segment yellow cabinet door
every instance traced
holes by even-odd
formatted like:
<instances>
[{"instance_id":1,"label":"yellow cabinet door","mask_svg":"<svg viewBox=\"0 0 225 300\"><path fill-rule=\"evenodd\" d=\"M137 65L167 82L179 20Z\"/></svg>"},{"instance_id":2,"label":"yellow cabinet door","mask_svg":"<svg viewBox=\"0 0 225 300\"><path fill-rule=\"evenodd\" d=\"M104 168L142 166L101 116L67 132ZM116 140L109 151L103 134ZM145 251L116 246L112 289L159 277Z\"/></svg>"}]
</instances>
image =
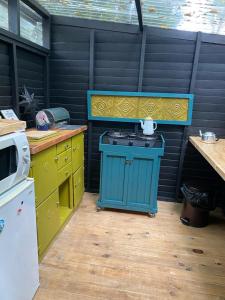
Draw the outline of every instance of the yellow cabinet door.
<instances>
[{"instance_id":1,"label":"yellow cabinet door","mask_svg":"<svg viewBox=\"0 0 225 300\"><path fill-rule=\"evenodd\" d=\"M84 135L85 134L81 133L78 135L73 137L72 140L72 167L73 173L77 171L79 167L83 166L84 156Z\"/></svg>"},{"instance_id":2,"label":"yellow cabinet door","mask_svg":"<svg viewBox=\"0 0 225 300\"><path fill-rule=\"evenodd\" d=\"M77 170L73 176L73 181L74 203L74 208L76 208L79 204L83 196L84 190L84 167L82 166Z\"/></svg>"},{"instance_id":3,"label":"yellow cabinet door","mask_svg":"<svg viewBox=\"0 0 225 300\"><path fill-rule=\"evenodd\" d=\"M70 177L72 173L72 166L70 162L69 164L68 164L62 168L60 168L62 169L58 171L58 185L62 184L62 183Z\"/></svg>"},{"instance_id":4,"label":"yellow cabinet door","mask_svg":"<svg viewBox=\"0 0 225 300\"><path fill-rule=\"evenodd\" d=\"M63 152L64 151L69 150L67 149L71 148L71 139L68 139L58 144L57 145L57 154L59 154Z\"/></svg>"},{"instance_id":5,"label":"yellow cabinet door","mask_svg":"<svg viewBox=\"0 0 225 300\"><path fill-rule=\"evenodd\" d=\"M57 169L56 150L56 146L54 146L50 148L37 154L32 156L32 162L31 166L32 170L31 173L34 178L35 182L35 190L36 206L37 206L45 200L57 187Z\"/></svg>"},{"instance_id":6,"label":"yellow cabinet door","mask_svg":"<svg viewBox=\"0 0 225 300\"><path fill-rule=\"evenodd\" d=\"M58 155L57 156L56 158L57 162L57 169L59 170L67 164L71 162L71 149L67 149L69 150L64 151Z\"/></svg>"},{"instance_id":7,"label":"yellow cabinet door","mask_svg":"<svg viewBox=\"0 0 225 300\"><path fill-rule=\"evenodd\" d=\"M57 189L41 204L40 204L36 211L37 215L37 226L38 238L38 242L39 258L43 253L45 249L46 249L53 238L59 229L60 227L60 223L59 202L59 196L58 189Z\"/></svg>"}]
</instances>

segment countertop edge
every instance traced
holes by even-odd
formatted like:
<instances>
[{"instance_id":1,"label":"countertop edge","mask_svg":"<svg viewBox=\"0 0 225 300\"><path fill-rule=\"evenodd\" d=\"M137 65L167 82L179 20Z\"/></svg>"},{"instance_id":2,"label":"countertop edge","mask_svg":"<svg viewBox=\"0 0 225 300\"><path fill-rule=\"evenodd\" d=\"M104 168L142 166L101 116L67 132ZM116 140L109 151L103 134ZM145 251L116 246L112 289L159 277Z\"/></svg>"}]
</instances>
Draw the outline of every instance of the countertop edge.
<instances>
[{"instance_id":1,"label":"countertop edge","mask_svg":"<svg viewBox=\"0 0 225 300\"><path fill-rule=\"evenodd\" d=\"M87 126L85 125L81 125L81 127L77 129L73 130L61 130L61 131L66 133L63 135L55 136L45 140L43 140L39 142L29 142L30 152L31 155L34 155L39 153L61 142L62 142L87 130Z\"/></svg>"}]
</instances>

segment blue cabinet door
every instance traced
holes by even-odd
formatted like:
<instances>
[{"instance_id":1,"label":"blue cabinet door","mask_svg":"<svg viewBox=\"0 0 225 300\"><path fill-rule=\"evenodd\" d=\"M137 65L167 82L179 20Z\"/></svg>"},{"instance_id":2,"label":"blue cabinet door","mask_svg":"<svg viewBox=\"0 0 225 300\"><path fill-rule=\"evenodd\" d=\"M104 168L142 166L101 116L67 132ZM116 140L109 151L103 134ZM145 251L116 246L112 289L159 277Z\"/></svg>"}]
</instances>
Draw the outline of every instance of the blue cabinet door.
<instances>
[{"instance_id":1,"label":"blue cabinet door","mask_svg":"<svg viewBox=\"0 0 225 300\"><path fill-rule=\"evenodd\" d=\"M154 166L154 159L148 158L135 158L130 160L129 167L127 171L127 181L125 187L125 195L124 197L128 206L136 206L140 208L148 207L149 208L150 206L151 192L154 187L153 186L154 180L153 176Z\"/></svg>"},{"instance_id":2,"label":"blue cabinet door","mask_svg":"<svg viewBox=\"0 0 225 300\"><path fill-rule=\"evenodd\" d=\"M126 156L117 154L104 153L102 154L101 169L101 189L100 187L101 193L100 198L104 203L113 204L124 205L124 182L126 178Z\"/></svg>"}]
</instances>

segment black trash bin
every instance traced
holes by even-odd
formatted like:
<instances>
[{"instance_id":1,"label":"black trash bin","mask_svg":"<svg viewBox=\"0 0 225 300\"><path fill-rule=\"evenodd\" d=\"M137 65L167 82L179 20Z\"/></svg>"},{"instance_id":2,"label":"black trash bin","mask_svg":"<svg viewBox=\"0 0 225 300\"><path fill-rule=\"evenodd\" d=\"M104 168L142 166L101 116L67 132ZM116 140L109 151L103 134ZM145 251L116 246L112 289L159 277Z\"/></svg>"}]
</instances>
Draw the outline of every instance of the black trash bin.
<instances>
[{"instance_id":1,"label":"black trash bin","mask_svg":"<svg viewBox=\"0 0 225 300\"><path fill-rule=\"evenodd\" d=\"M209 211L215 209L214 196L213 190L211 188L210 184L199 182L187 182L182 185L181 190L184 197L184 203L180 219L183 224L195 227L204 227L208 225L209 221Z\"/></svg>"}]
</instances>

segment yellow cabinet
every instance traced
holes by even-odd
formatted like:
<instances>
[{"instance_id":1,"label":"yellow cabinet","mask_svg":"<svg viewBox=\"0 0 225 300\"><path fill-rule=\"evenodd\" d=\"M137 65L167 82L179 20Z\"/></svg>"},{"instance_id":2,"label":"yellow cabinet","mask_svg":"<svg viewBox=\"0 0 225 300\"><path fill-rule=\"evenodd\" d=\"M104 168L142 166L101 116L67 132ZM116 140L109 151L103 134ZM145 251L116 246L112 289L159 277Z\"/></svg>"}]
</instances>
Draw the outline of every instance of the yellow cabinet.
<instances>
[{"instance_id":1,"label":"yellow cabinet","mask_svg":"<svg viewBox=\"0 0 225 300\"><path fill-rule=\"evenodd\" d=\"M59 229L60 225L59 197L58 190L58 189L57 188L42 204L41 203L37 209L37 216L38 238L38 242L39 256L41 256Z\"/></svg>"},{"instance_id":2,"label":"yellow cabinet","mask_svg":"<svg viewBox=\"0 0 225 300\"><path fill-rule=\"evenodd\" d=\"M77 171L80 166L83 165L84 157L84 135L85 134L81 133L78 135L73 137L72 140L72 163L73 173Z\"/></svg>"},{"instance_id":3,"label":"yellow cabinet","mask_svg":"<svg viewBox=\"0 0 225 300\"><path fill-rule=\"evenodd\" d=\"M32 177L34 178L35 182L35 188L36 206L37 206L45 200L57 187L57 170L56 151L56 147L54 146L52 147L32 156L31 171Z\"/></svg>"},{"instance_id":4,"label":"yellow cabinet","mask_svg":"<svg viewBox=\"0 0 225 300\"><path fill-rule=\"evenodd\" d=\"M74 203L74 208L76 208L79 204L82 198L84 191L84 169L82 165L75 173L73 176L73 185Z\"/></svg>"},{"instance_id":5,"label":"yellow cabinet","mask_svg":"<svg viewBox=\"0 0 225 300\"><path fill-rule=\"evenodd\" d=\"M37 224L39 251L39 257L41 257L56 234L76 208L81 201L84 191L84 137L83 133L78 134L78 135L50 147L36 154L32 155L31 167L29 175L35 179L35 187L37 218Z\"/></svg>"}]
</instances>

